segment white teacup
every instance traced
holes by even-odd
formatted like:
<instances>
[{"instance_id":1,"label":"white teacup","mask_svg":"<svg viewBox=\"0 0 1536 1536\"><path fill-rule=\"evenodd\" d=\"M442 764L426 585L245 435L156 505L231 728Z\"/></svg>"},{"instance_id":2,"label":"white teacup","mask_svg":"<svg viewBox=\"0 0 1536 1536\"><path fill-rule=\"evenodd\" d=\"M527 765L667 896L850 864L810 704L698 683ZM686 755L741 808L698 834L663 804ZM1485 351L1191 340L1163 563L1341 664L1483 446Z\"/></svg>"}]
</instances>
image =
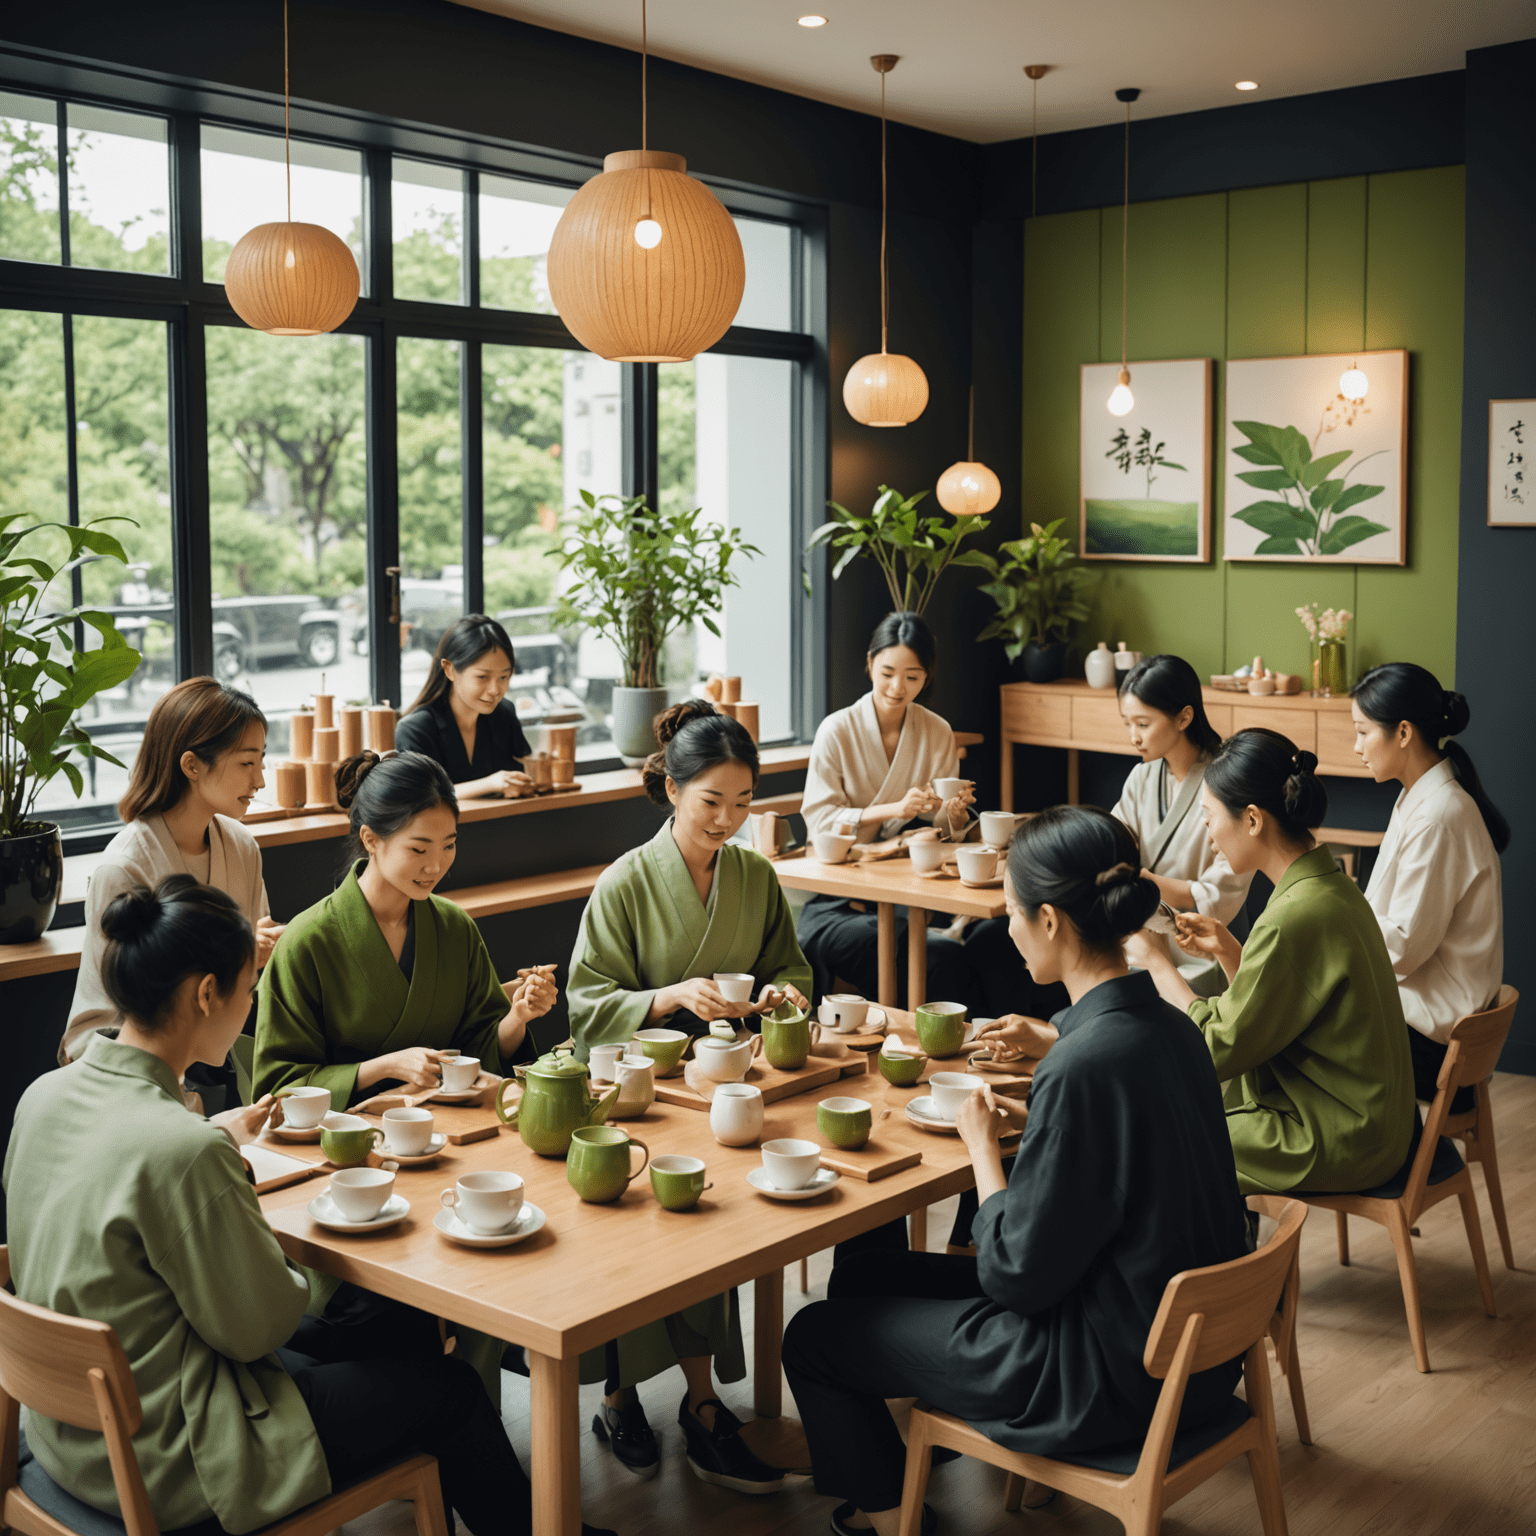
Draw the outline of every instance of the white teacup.
<instances>
[{"instance_id":1,"label":"white teacup","mask_svg":"<svg viewBox=\"0 0 1536 1536\"><path fill-rule=\"evenodd\" d=\"M713 980L726 1000L731 1003L742 1004L751 1002L754 979L751 973L714 973Z\"/></svg>"},{"instance_id":2,"label":"white teacup","mask_svg":"<svg viewBox=\"0 0 1536 1536\"><path fill-rule=\"evenodd\" d=\"M864 1028L870 1004L863 997L856 994L829 994L824 996L819 1006L818 1018L822 1026L838 1033L854 1033Z\"/></svg>"},{"instance_id":3,"label":"white teacup","mask_svg":"<svg viewBox=\"0 0 1536 1536\"><path fill-rule=\"evenodd\" d=\"M908 850L914 871L920 874L932 874L941 869L953 850L952 846L935 838L923 838L909 843Z\"/></svg>"},{"instance_id":4,"label":"white teacup","mask_svg":"<svg viewBox=\"0 0 1536 1536\"><path fill-rule=\"evenodd\" d=\"M955 851L959 871L962 881L976 883L991 881L997 874L998 852L994 848L976 844L964 844L957 847Z\"/></svg>"},{"instance_id":5,"label":"white teacup","mask_svg":"<svg viewBox=\"0 0 1536 1536\"><path fill-rule=\"evenodd\" d=\"M382 1118L387 1150L406 1156L419 1155L425 1151L432 1139L434 1122L432 1112L424 1108L396 1108L385 1111Z\"/></svg>"},{"instance_id":6,"label":"white teacup","mask_svg":"<svg viewBox=\"0 0 1536 1536\"><path fill-rule=\"evenodd\" d=\"M764 1123L764 1106L761 1092L756 1086L743 1083L723 1083L716 1090L710 1105L709 1120L712 1133L721 1144L729 1146L746 1146L758 1139Z\"/></svg>"},{"instance_id":7,"label":"white teacup","mask_svg":"<svg viewBox=\"0 0 1536 1536\"><path fill-rule=\"evenodd\" d=\"M819 832L812 835L811 842L815 857L822 863L837 864L845 861L856 840L856 835L834 832Z\"/></svg>"},{"instance_id":8,"label":"white teacup","mask_svg":"<svg viewBox=\"0 0 1536 1536\"><path fill-rule=\"evenodd\" d=\"M761 1149L762 1160L769 1181L775 1189L786 1191L802 1189L815 1177L820 1165L821 1149L817 1143L801 1139L788 1138L774 1140L764 1143Z\"/></svg>"},{"instance_id":9,"label":"white teacup","mask_svg":"<svg viewBox=\"0 0 1536 1536\"><path fill-rule=\"evenodd\" d=\"M463 1174L454 1188L442 1191L440 1202L444 1207L453 1207L462 1223L477 1234L489 1235L503 1231L517 1219L522 1209L524 1182L522 1177L512 1172L489 1170Z\"/></svg>"},{"instance_id":10,"label":"white teacup","mask_svg":"<svg viewBox=\"0 0 1536 1536\"><path fill-rule=\"evenodd\" d=\"M957 797L973 786L973 781L956 777L937 778L932 781L934 790L942 800L948 801Z\"/></svg>"},{"instance_id":11,"label":"white teacup","mask_svg":"<svg viewBox=\"0 0 1536 1536\"><path fill-rule=\"evenodd\" d=\"M979 818L983 842L989 846L1000 850L1006 848L1020 819L1015 814L997 811L982 812Z\"/></svg>"},{"instance_id":12,"label":"white teacup","mask_svg":"<svg viewBox=\"0 0 1536 1536\"><path fill-rule=\"evenodd\" d=\"M751 1065L759 1035L738 1042L716 1038L712 1036L700 1036L695 1042L694 1051L695 1060L706 1077L720 1083L739 1081L745 1077Z\"/></svg>"},{"instance_id":13,"label":"white teacup","mask_svg":"<svg viewBox=\"0 0 1536 1536\"><path fill-rule=\"evenodd\" d=\"M591 1046L588 1063L590 1077L593 1081L614 1082L617 1064L626 1055L626 1046L622 1043L612 1043Z\"/></svg>"},{"instance_id":14,"label":"white teacup","mask_svg":"<svg viewBox=\"0 0 1536 1536\"><path fill-rule=\"evenodd\" d=\"M323 1087L297 1086L279 1091L283 1109L283 1122L293 1129L310 1129L318 1126L331 1107L331 1091Z\"/></svg>"},{"instance_id":15,"label":"white teacup","mask_svg":"<svg viewBox=\"0 0 1536 1536\"><path fill-rule=\"evenodd\" d=\"M443 1089L450 1092L462 1092L472 1088L481 1069L481 1061L477 1058L465 1055L459 1055L440 1062Z\"/></svg>"},{"instance_id":16,"label":"white teacup","mask_svg":"<svg viewBox=\"0 0 1536 1536\"><path fill-rule=\"evenodd\" d=\"M986 1080L979 1075L955 1072L942 1072L931 1075L928 1085L935 1112L943 1119L954 1122L966 1101L976 1089L984 1085Z\"/></svg>"},{"instance_id":17,"label":"white teacup","mask_svg":"<svg viewBox=\"0 0 1536 1536\"><path fill-rule=\"evenodd\" d=\"M395 1182L395 1173L381 1168L356 1167L339 1169L332 1175L328 1192L332 1202L348 1221L369 1222L378 1215L391 1196Z\"/></svg>"}]
</instances>

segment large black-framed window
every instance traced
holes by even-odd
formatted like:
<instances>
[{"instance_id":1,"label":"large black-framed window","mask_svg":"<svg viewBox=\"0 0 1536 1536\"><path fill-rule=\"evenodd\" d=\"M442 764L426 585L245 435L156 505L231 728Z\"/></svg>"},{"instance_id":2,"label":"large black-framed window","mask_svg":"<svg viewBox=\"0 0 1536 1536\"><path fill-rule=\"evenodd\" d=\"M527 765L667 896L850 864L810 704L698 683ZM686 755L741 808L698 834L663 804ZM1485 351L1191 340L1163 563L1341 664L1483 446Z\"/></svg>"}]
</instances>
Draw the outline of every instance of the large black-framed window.
<instances>
[{"instance_id":1,"label":"large black-framed window","mask_svg":"<svg viewBox=\"0 0 1536 1536\"><path fill-rule=\"evenodd\" d=\"M262 115L211 114L87 94L48 95L0 81L0 325L0 360L12 364L9 402L31 401L25 451L0 443L0 484L74 520L120 509L136 513L134 566L109 594L92 591L147 652L138 687L87 725L130 746L157 689L206 671L252 686L273 724L268 757L287 750L286 719L326 671L331 692L402 703L419 688L432 638L459 611L506 614L536 712L582 694L594 716L611 660L587 637L562 649L547 632L559 516L581 486L716 507L767 551L726 605L726 638L680 637L671 682L683 688L705 670L760 672L765 739L806 739L818 708L815 624L800 589L798 552L826 497L824 211L743 188L715 187L742 229L750 276L740 320L710 353L685 366L611 365L582 352L549 303L537 244L590 167L558 156L340 121L317 126L313 110L294 146L294 217L327 224L359 255L364 290L352 317L329 338L265 338L241 325L218 282L229 243L250 224L280 217L281 142ZM105 783L80 806L49 806L80 851L102 841L114 824ZM105 190L163 163L165 198L127 223ZM16 240L19 173L32 204L27 244ZM113 384L132 378L134 412L114 400ZM587 759L606 753L596 726Z\"/></svg>"}]
</instances>

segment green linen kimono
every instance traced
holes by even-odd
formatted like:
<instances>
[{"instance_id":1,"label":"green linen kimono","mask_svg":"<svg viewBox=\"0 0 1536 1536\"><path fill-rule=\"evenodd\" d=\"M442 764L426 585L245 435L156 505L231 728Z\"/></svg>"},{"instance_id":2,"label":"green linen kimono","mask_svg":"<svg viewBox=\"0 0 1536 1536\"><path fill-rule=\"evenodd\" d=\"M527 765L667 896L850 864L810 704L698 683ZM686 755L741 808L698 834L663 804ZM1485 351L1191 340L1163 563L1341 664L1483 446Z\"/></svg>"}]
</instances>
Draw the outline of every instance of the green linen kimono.
<instances>
[{"instance_id":1,"label":"green linen kimono","mask_svg":"<svg viewBox=\"0 0 1536 1536\"><path fill-rule=\"evenodd\" d=\"M1204 1034L1219 1076L1226 1085L1227 1118L1242 1192L1277 1191L1348 1192L1383 1184L1406 1161L1416 1116L1411 1064L1396 979L1374 912L1326 848L1318 848L1296 860L1284 874L1244 946L1241 963L1226 994L1190 1003L1188 1013Z\"/></svg>"},{"instance_id":2,"label":"green linen kimono","mask_svg":"<svg viewBox=\"0 0 1536 1536\"><path fill-rule=\"evenodd\" d=\"M242 1533L262 1528L331 1491L325 1457L303 1398L273 1351L288 1340L306 1310L308 1286L287 1264L226 1134L186 1110L174 1071L150 1053L92 1033L80 1060L38 1079L20 1099L5 1164L10 1263L16 1294L25 1301L113 1326L125 1350L143 1407L143 1425L132 1440L159 1528L170 1531L216 1516L228 1532ZM27 1437L44 1471L80 1500L120 1518L104 1438L32 1412Z\"/></svg>"},{"instance_id":3,"label":"green linen kimono","mask_svg":"<svg viewBox=\"0 0 1536 1536\"><path fill-rule=\"evenodd\" d=\"M657 989L724 970L753 974L757 991L765 984L793 985L809 996L812 972L797 943L793 915L771 863L753 850L730 844L721 847L708 902L703 904L674 839L670 818L650 842L626 853L601 875L584 911L571 963L568 1003L576 1054L584 1061L595 1043L626 1041L644 1026ZM616 1341L617 1362L608 1362L602 1349L582 1356L582 1381L590 1382L616 1376L626 1387L668 1369L683 1358L712 1355L721 1382L741 1380L746 1365L734 1290L626 1334Z\"/></svg>"}]
</instances>

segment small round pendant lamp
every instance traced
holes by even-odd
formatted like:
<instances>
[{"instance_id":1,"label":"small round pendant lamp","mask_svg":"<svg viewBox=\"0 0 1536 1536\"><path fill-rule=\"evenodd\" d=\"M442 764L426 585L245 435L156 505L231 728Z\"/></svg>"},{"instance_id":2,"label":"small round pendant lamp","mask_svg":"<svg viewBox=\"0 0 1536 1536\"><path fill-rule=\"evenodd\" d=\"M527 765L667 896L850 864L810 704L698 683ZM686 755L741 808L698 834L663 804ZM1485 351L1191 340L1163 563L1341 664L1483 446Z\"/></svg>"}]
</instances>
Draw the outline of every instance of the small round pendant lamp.
<instances>
[{"instance_id":1,"label":"small round pendant lamp","mask_svg":"<svg viewBox=\"0 0 1536 1536\"><path fill-rule=\"evenodd\" d=\"M1122 358L1116 384L1106 402L1108 411L1119 418L1127 415L1134 407L1134 396L1130 387L1131 377L1127 359L1128 233L1129 177L1129 160L1131 105L1140 95L1139 88L1123 88L1115 92L1116 97L1125 107L1124 174L1124 197L1122 215Z\"/></svg>"},{"instance_id":2,"label":"small round pendant lamp","mask_svg":"<svg viewBox=\"0 0 1536 1536\"><path fill-rule=\"evenodd\" d=\"M955 516L973 516L991 512L1002 496L999 478L987 466L974 460L974 385L970 397L970 420L968 436L968 458L950 466L939 479L936 489L937 498L941 506Z\"/></svg>"},{"instance_id":3,"label":"small round pendant lamp","mask_svg":"<svg viewBox=\"0 0 1536 1536\"><path fill-rule=\"evenodd\" d=\"M339 237L325 227L291 220L291 164L289 154L288 8L284 0L285 173L287 177L288 221L260 225L247 232L233 248L227 260L224 284L227 298L239 317L253 329L280 336L311 336L332 331L350 316L360 293L360 275L353 253Z\"/></svg>"},{"instance_id":4,"label":"small round pendant lamp","mask_svg":"<svg viewBox=\"0 0 1536 1536\"><path fill-rule=\"evenodd\" d=\"M925 374L913 358L888 352L889 297L887 263L887 133L885 99L885 77L899 60L899 56L883 55L871 57L871 65L881 75L881 185L882 189L880 274L881 282L881 352L862 357L851 367L843 383L843 401L851 417L865 425L877 427L903 427L919 417L928 403L929 389Z\"/></svg>"},{"instance_id":5,"label":"small round pendant lamp","mask_svg":"<svg viewBox=\"0 0 1536 1536\"><path fill-rule=\"evenodd\" d=\"M647 149L646 19L642 0L642 149L606 155L602 173L588 181L567 204L551 238L546 266L551 299L558 314L582 346L607 360L638 363L683 362L714 345L733 323L745 289L745 261L740 239L730 214L703 184L687 176L684 156Z\"/></svg>"}]
</instances>

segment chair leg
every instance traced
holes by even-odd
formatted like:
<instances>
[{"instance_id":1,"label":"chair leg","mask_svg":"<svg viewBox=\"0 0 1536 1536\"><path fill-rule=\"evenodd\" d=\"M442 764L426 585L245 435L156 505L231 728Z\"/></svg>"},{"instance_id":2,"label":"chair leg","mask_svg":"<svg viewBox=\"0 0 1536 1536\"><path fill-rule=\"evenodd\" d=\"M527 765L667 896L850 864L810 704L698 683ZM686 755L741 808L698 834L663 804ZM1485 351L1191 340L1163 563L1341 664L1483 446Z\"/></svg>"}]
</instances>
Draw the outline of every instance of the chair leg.
<instances>
[{"instance_id":1,"label":"chair leg","mask_svg":"<svg viewBox=\"0 0 1536 1536\"><path fill-rule=\"evenodd\" d=\"M417 1536L449 1536L438 1468L433 1466L418 1473L413 1498L413 1509Z\"/></svg>"},{"instance_id":2,"label":"chair leg","mask_svg":"<svg viewBox=\"0 0 1536 1536\"><path fill-rule=\"evenodd\" d=\"M799 1289L801 1294L808 1294L808 1259L803 1257L799 1263Z\"/></svg>"},{"instance_id":3,"label":"chair leg","mask_svg":"<svg viewBox=\"0 0 1536 1536\"><path fill-rule=\"evenodd\" d=\"M1246 1453L1254 1486L1264 1536L1287 1536L1288 1532L1277 1444L1270 1436L1257 1448Z\"/></svg>"},{"instance_id":4,"label":"chair leg","mask_svg":"<svg viewBox=\"0 0 1536 1536\"><path fill-rule=\"evenodd\" d=\"M1285 1372L1300 1442L1304 1445L1313 1444L1299 1362L1299 1352L1294 1327L1289 1341L1288 1360Z\"/></svg>"},{"instance_id":5,"label":"chair leg","mask_svg":"<svg viewBox=\"0 0 1536 1536\"><path fill-rule=\"evenodd\" d=\"M918 1415L916 1422L909 1427L904 1483L897 1536L920 1536L924 1498L931 1470L931 1442Z\"/></svg>"},{"instance_id":6,"label":"chair leg","mask_svg":"<svg viewBox=\"0 0 1536 1536\"><path fill-rule=\"evenodd\" d=\"M1005 1488L1004 1508L1006 1513L1019 1513L1027 1479L1020 1475L1012 1472L1007 1474Z\"/></svg>"},{"instance_id":7,"label":"chair leg","mask_svg":"<svg viewBox=\"0 0 1536 1536\"><path fill-rule=\"evenodd\" d=\"M1488 1083L1477 1084L1478 1118L1476 1132L1477 1161L1482 1164L1485 1184L1494 1221L1499 1238L1504 1262L1507 1269L1514 1269L1512 1249L1499 1174Z\"/></svg>"},{"instance_id":8,"label":"chair leg","mask_svg":"<svg viewBox=\"0 0 1536 1536\"><path fill-rule=\"evenodd\" d=\"M1468 1172L1465 1184L1458 1197L1486 1314L1491 1317L1497 1317L1497 1311L1475 1197Z\"/></svg>"},{"instance_id":9,"label":"chair leg","mask_svg":"<svg viewBox=\"0 0 1536 1536\"><path fill-rule=\"evenodd\" d=\"M1394 1202L1389 1207L1388 1228L1396 1252L1407 1319L1417 1367L1420 1372L1428 1373L1430 1369L1415 1262L1408 1222L1401 1205Z\"/></svg>"},{"instance_id":10,"label":"chair leg","mask_svg":"<svg viewBox=\"0 0 1536 1536\"><path fill-rule=\"evenodd\" d=\"M1339 1262L1341 1266L1348 1266L1350 1262L1348 1224L1347 1214L1343 1211L1336 1211L1336 1222L1339 1256Z\"/></svg>"}]
</instances>

